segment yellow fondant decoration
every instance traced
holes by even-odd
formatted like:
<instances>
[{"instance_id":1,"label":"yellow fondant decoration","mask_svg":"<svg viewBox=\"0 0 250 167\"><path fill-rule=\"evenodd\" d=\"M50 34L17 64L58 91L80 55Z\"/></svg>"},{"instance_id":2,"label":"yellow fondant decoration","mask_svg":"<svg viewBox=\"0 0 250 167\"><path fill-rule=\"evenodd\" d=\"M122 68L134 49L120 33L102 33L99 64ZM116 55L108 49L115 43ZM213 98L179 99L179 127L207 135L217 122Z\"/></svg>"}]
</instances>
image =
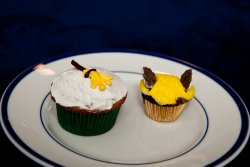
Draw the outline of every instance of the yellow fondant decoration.
<instances>
[{"instance_id":1,"label":"yellow fondant decoration","mask_svg":"<svg viewBox=\"0 0 250 167\"><path fill-rule=\"evenodd\" d=\"M91 81L91 88L96 89L94 88L99 87L100 92L101 91L104 91L106 89L106 85L109 86L111 86L112 82L112 75L110 75L98 72L99 71L91 71L89 75L89 77ZM83 75L84 75L91 69L84 69L83 71Z\"/></svg>"},{"instance_id":2,"label":"yellow fondant decoration","mask_svg":"<svg viewBox=\"0 0 250 167\"><path fill-rule=\"evenodd\" d=\"M164 74L156 74L157 81L156 82L153 86L152 89L148 89L145 84L143 78L140 82L140 88L141 92L152 97L157 103L161 105L172 104L176 104L176 100L181 97L187 100L190 100L194 96L195 90L193 86L192 86L187 90L185 92L185 89L180 81L180 78L177 77L172 75Z\"/></svg>"}]
</instances>

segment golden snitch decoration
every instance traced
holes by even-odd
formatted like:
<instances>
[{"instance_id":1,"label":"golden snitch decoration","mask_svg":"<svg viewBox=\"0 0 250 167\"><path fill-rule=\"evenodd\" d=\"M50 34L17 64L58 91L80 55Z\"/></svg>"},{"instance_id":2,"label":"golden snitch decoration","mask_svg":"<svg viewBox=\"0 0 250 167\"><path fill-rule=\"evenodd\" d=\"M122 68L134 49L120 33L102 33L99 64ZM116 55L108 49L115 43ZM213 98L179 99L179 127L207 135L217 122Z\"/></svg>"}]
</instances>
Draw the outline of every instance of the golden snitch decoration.
<instances>
[{"instance_id":1,"label":"golden snitch decoration","mask_svg":"<svg viewBox=\"0 0 250 167\"><path fill-rule=\"evenodd\" d=\"M100 91L104 91L106 88L106 86L111 86L112 84L112 75L110 75L99 72L95 69L88 69L78 64L76 61L72 60L71 63L75 68L81 71L82 71L84 77L86 78L90 78L91 84L91 88L96 89L94 88L98 87Z\"/></svg>"}]
</instances>

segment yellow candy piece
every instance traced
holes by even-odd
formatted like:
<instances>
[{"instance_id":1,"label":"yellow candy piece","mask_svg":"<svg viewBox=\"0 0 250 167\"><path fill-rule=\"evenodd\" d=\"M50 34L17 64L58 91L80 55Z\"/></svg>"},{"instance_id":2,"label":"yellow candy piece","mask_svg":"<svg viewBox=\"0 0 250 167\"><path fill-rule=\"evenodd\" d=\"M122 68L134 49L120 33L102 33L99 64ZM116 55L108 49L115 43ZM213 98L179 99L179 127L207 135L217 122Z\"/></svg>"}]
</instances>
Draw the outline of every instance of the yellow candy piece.
<instances>
[{"instance_id":1,"label":"yellow candy piece","mask_svg":"<svg viewBox=\"0 0 250 167\"><path fill-rule=\"evenodd\" d=\"M110 75L102 73L95 71L91 71L88 77L90 78L91 82L91 88L95 89L98 85L100 91L104 91L106 89L106 85L109 86L111 86L112 82L111 79L112 81L112 75ZM83 70L83 75L85 75L89 70L90 69L87 69Z\"/></svg>"}]
</instances>

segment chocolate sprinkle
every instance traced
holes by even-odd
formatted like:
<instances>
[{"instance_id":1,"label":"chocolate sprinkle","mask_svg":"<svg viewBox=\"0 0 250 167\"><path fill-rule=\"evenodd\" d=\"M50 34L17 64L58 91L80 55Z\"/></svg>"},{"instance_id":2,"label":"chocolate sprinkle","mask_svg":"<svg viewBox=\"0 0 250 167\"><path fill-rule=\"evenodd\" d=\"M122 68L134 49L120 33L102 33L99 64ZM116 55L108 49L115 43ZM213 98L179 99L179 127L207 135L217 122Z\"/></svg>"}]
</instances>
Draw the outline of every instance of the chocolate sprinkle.
<instances>
[{"instance_id":1,"label":"chocolate sprinkle","mask_svg":"<svg viewBox=\"0 0 250 167\"><path fill-rule=\"evenodd\" d=\"M178 105L183 104L189 101L181 97L179 97L176 101L176 102Z\"/></svg>"},{"instance_id":2,"label":"chocolate sprinkle","mask_svg":"<svg viewBox=\"0 0 250 167\"><path fill-rule=\"evenodd\" d=\"M76 62L77 61L72 60L71 63L75 68L81 71L84 71L82 70L87 69Z\"/></svg>"},{"instance_id":3,"label":"chocolate sprinkle","mask_svg":"<svg viewBox=\"0 0 250 167\"><path fill-rule=\"evenodd\" d=\"M88 78L91 72L92 71L96 71L96 69L91 69L87 71L84 76L86 78Z\"/></svg>"},{"instance_id":4,"label":"chocolate sprinkle","mask_svg":"<svg viewBox=\"0 0 250 167\"><path fill-rule=\"evenodd\" d=\"M156 80L156 76L154 72L153 73L151 69L147 67L143 67L144 74L143 75L144 79L146 83L146 86L151 87L155 84Z\"/></svg>"},{"instance_id":5,"label":"chocolate sprinkle","mask_svg":"<svg viewBox=\"0 0 250 167\"><path fill-rule=\"evenodd\" d=\"M192 80L192 70L190 69L186 70L181 76L181 77L180 81L185 89L186 90L189 88L191 80Z\"/></svg>"}]
</instances>

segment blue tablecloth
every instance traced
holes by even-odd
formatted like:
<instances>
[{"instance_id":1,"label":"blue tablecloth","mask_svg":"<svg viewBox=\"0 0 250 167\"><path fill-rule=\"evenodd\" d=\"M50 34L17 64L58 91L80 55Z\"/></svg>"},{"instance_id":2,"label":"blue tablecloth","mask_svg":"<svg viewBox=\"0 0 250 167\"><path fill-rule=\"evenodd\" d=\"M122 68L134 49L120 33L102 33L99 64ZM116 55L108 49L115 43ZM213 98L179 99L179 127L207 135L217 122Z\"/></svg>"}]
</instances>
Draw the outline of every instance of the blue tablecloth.
<instances>
[{"instance_id":1,"label":"blue tablecloth","mask_svg":"<svg viewBox=\"0 0 250 167\"><path fill-rule=\"evenodd\" d=\"M248 79L250 68L250 63L249 59L250 51L250 2L246 0L223 0L217 1L201 0L132 0L120 1L110 0L106 1L96 0L74 0L70 1L60 0L40 0L35 1L27 0L0 0L0 96L15 76L28 67L42 60L61 55L69 52L82 51L90 51L104 49L134 49L159 53L175 57L189 62L206 69L220 77L236 90L248 106L250 106L249 87ZM14 161L0 160L12 164L18 163L35 165L35 163L23 155L12 145L1 130L1 155L5 157L11 157ZM250 152L247 146L240 155L230 164L235 165L247 159L247 154ZM6 149L2 149L4 145L7 145Z\"/></svg>"}]
</instances>

